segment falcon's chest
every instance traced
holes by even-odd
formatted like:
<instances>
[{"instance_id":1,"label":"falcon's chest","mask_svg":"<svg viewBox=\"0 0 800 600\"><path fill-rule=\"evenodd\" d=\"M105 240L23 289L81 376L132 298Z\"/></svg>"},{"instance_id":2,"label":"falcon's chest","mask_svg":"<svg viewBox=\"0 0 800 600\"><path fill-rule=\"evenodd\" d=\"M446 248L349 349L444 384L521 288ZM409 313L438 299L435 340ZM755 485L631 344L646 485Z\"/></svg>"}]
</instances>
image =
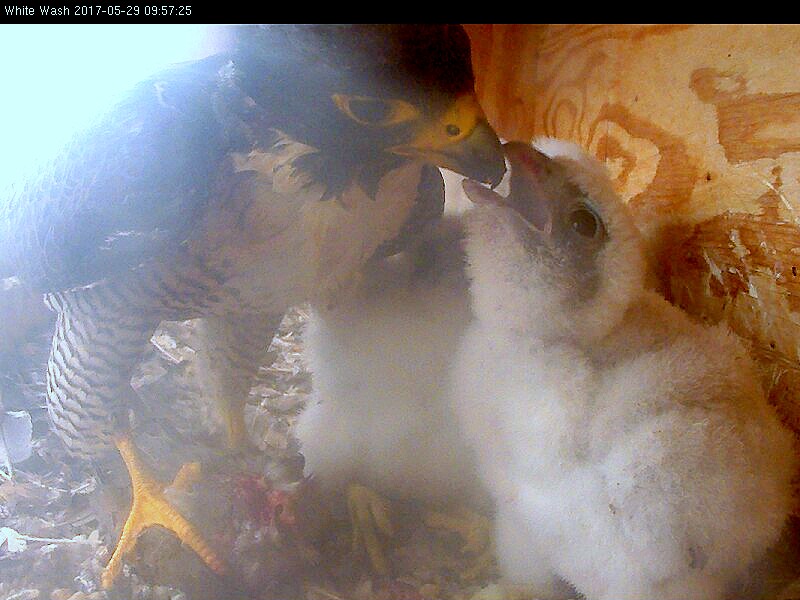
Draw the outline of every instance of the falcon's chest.
<instances>
[{"instance_id":1,"label":"falcon's chest","mask_svg":"<svg viewBox=\"0 0 800 600\"><path fill-rule=\"evenodd\" d=\"M235 296L244 307L256 310L282 310L292 304L307 301L330 303L352 286L357 272L381 244L399 235L417 199L422 164L408 163L388 173L381 179L376 196L372 199L356 184L352 184L336 198L321 200L323 189L294 172L285 156L270 154L252 153L235 157L236 171L232 180L225 186L224 197L208 215L200 236L191 242L192 251L221 276L225 288Z\"/></svg>"}]
</instances>

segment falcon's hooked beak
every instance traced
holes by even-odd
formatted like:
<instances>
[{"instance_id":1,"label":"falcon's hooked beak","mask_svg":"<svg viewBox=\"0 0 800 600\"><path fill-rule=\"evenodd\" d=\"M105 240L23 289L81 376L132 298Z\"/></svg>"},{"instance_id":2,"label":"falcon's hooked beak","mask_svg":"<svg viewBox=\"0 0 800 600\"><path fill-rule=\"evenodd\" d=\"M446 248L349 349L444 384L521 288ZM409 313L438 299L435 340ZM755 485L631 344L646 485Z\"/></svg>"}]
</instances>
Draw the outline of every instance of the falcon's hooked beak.
<instances>
[{"instance_id":1,"label":"falcon's hooked beak","mask_svg":"<svg viewBox=\"0 0 800 600\"><path fill-rule=\"evenodd\" d=\"M432 122L428 121L418 127L413 138L409 143L390 147L388 151L399 155L423 160L444 168L452 170L474 180L489 184L494 187L501 181L506 169L502 145L496 134L489 124L474 94L460 96L443 114Z\"/></svg>"}]
</instances>

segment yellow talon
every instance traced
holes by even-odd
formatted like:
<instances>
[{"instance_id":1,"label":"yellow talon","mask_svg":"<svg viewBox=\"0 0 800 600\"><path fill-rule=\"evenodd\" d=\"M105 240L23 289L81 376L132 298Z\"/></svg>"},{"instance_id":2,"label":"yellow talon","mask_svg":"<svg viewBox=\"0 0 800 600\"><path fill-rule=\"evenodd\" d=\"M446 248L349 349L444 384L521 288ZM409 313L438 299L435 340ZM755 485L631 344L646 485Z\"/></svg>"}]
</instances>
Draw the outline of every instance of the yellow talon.
<instances>
[{"instance_id":1,"label":"yellow talon","mask_svg":"<svg viewBox=\"0 0 800 600\"><path fill-rule=\"evenodd\" d=\"M358 484L353 484L347 489L348 506L353 532L353 550L358 551L362 545L365 548L373 568L378 574L385 575L389 573L389 568L378 533L382 534L387 537L393 536L393 528L389 518L390 508L387 500L368 488Z\"/></svg>"},{"instance_id":2,"label":"yellow talon","mask_svg":"<svg viewBox=\"0 0 800 600\"><path fill-rule=\"evenodd\" d=\"M186 463L181 466L172 483L169 487L181 490L187 490L201 479L201 466L199 462L189 462L191 463Z\"/></svg>"},{"instance_id":3,"label":"yellow talon","mask_svg":"<svg viewBox=\"0 0 800 600\"><path fill-rule=\"evenodd\" d=\"M450 512L428 511L424 517L424 522L429 527L437 529L443 529L457 533L464 542L461 548L461 553L477 553L485 549L490 543L492 524L488 518L465 507L461 506Z\"/></svg>"},{"instance_id":4,"label":"yellow talon","mask_svg":"<svg viewBox=\"0 0 800 600\"><path fill-rule=\"evenodd\" d=\"M223 411L226 425L228 446L232 450L240 449L246 446L247 439L247 431L244 416L244 404L238 404L230 401L227 406L225 406Z\"/></svg>"},{"instance_id":5,"label":"yellow talon","mask_svg":"<svg viewBox=\"0 0 800 600\"><path fill-rule=\"evenodd\" d=\"M492 567L494 560L491 535L492 524L490 519L465 507L461 506L450 512L428 511L424 516L424 522L428 527L455 532L463 541L460 551L465 554L469 553L475 556L472 566L461 574L461 578L466 581L473 581L478 579Z\"/></svg>"},{"instance_id":6,"label":"yellow talon","mask_svg":"<svg viewBox=\"0 0 800 600\"><path fill-rule=\"evenodd\" d=\"M196 528L170 505L163 495L164 485L158 483L150 476L136 454L134 446L128 438L119 438L115 443L126 464L131 478L133 499L131 508L116 548L101 576L101 583L104 588L110 588L122 567L122 557L134 548L137 537L147 528L154 525L159 525L173 532L182 542L188 546L217 574L224 574L226 569L225 564L204 540ZM184 465L176 476L173 485L185 488L200 477L199 463L189 463Z\"/></svg>"}]
</instances>

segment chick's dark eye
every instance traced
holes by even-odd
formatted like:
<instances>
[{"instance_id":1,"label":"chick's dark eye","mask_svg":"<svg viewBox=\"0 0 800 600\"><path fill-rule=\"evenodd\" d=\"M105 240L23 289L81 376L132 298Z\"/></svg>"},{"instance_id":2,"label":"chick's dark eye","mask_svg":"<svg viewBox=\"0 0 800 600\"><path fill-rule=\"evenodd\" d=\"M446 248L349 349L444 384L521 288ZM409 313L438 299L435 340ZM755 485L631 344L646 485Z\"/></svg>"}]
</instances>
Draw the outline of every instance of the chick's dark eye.
<instances>
[{"instance_id":1,"label":"chick's dark eye","mask_svg":"<svg viewBox=\"0 0 800 600\"><path fill-rule=\"evenodd\" d=\"M453 124L448 124L446 127L446 131L447 135L453 137L458 136L461 132L461 130L457 125Z\"/></svg>"},{"instance_id":2,"label":"chick's dark eye","mask_svg":"<svg viewBox=\"0 0 800 600\"><path fill-rule=\"evenodd\" d=\"M390 116L392 111L391 105L387 102L380 99L355 99L350 102L349 108L354 117L359 121L370 124L377 124L387 120Z\"/></svg>"},{"instance_id":3,"label":"chick's dark eye","mask_svg":"<svg viewBox=\"0 0 800 600\"><path fill-rule=\"evenodd\" d=\"M595 238L600 234L602 225L597 215L587 207L580 207L575 209L569 214L568 221L570 228L581 236L589 238Z\"/></svg>"}]
</instances>

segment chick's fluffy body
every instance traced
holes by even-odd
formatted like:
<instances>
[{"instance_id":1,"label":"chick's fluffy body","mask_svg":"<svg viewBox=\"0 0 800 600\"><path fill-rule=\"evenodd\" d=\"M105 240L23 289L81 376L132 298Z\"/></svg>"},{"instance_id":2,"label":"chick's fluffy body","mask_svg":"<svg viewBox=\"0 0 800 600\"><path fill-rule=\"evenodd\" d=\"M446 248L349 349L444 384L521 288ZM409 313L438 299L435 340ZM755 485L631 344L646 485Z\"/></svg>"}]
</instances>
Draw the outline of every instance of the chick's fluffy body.
<instances>
[{"instance_id":1,"label":"chick's fluffy body","mask_svg":"<svg viewBox=\"0 0 800 600\"><path fill-rule=\"evenodd\" d=\"M646 287L641 239L623 203L618 199L601 167L573 146L549 139L537 144L596 207L607 228L608 239L597 257L598 282L588 297L569 287L576 280L520 242L519 217L503 206L479 207L468 215L467 252L475 317L460 345L453 372L451 395L466 435L478 455L481 474L497 503L496 542L500 570L511 581L530 585L536 598L559 598L571 594L566 582L590 600L724 598L751 565L776 541L792 508L790 481L797 470L792 438L767 402L745 345L722 325L711 327L698 323Z\"/></svg>"},{"instance_id":2,"label":"chick's fluffy body","mask_svg":"<svg viewBox=\"0 0 800 600\"><path fill-rule=\"evenodd\" d=\"M305 332L306 358L313 376L314 397L298 421L297 432L308 471L329 491L341 491L347 483L358 482L396 499L438 501L476 499L483 496L471 450L465 445L445 393L454 349L471 318L461 245L462 228L457 216L440 222L415 249L370 264L353 298L329 310L316 307Z\"/></svg>"}]
</instances>

